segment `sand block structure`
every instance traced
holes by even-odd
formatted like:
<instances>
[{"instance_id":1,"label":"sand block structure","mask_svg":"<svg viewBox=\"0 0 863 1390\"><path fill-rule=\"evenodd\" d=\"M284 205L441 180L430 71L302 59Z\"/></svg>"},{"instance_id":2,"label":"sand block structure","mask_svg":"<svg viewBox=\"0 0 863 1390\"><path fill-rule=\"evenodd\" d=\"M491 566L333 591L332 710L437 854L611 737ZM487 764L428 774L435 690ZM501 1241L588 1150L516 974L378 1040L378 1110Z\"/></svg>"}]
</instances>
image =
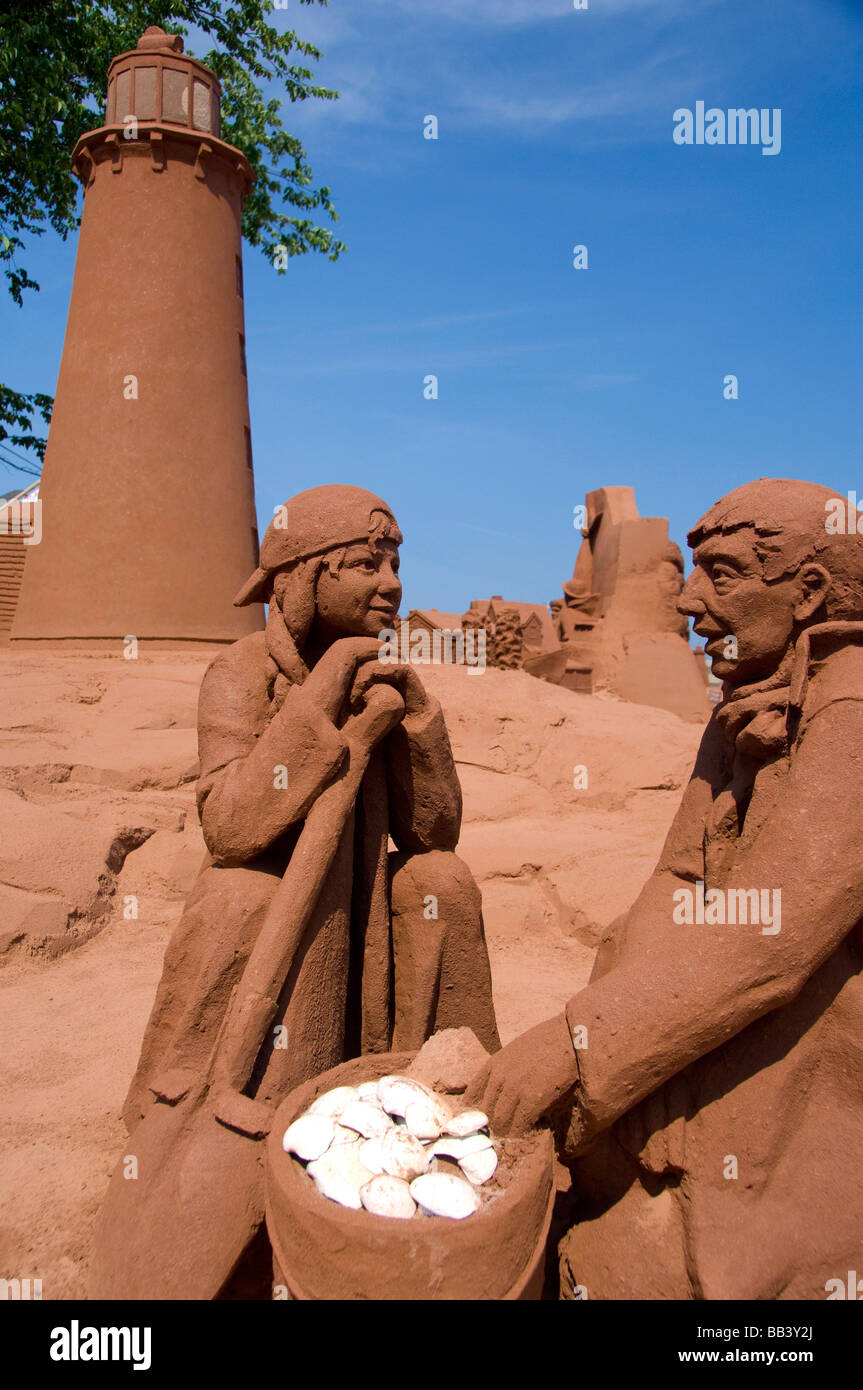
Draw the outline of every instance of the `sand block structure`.
<instances>
[{"instance_id":1,"label":"sand block structure","mask_svg":"<svg viewBox=\"0 0 863 1390\"><path fill-rule=\"evenodd\" d=\"M44 536L27 553L11 631L12 642L116 644L129 637L165 645L231 641L263 626L263 608L233 609L234 592L258 559L246 370L241 244L241 205L253 182L246 157L220 138L220 88L214 72L184 54L182 39L154 27L146 31L135 50L116 56L109 69L105 123L81 136L71 158L85 191L70 309L41 488Z\"/></svg>"},{"instance_id":2,"label":"sand block structure","mask_svg":"<svg viewBox=\"0 0 863 1390\"><path fill-rule=\"evenodd\" d=\"M703 677L688 641L688 623L676 608L683 582L683 561L678 547L668 538L668 522L663 518L641 518L632 487L614 486L588 492L583 537L571 579L563 584L563 598L552 602L556 632L566 657L560 683L568 688L588 693L605 690L624 700L670 710L685 719L704 721L710 711Z\"/></svg>"},{"instance_id":3,"label":"sand block structure","mask_svg":"<svg viewBox=\"0 0 863 1390\"><path fill-rule=\"evenodd\" d=\"M8 643L19 598L27 550L39 541L41 525L38 497L38 483L22 490L16 489L0 496L0 646Z\"/></svg>"}]
</instances>

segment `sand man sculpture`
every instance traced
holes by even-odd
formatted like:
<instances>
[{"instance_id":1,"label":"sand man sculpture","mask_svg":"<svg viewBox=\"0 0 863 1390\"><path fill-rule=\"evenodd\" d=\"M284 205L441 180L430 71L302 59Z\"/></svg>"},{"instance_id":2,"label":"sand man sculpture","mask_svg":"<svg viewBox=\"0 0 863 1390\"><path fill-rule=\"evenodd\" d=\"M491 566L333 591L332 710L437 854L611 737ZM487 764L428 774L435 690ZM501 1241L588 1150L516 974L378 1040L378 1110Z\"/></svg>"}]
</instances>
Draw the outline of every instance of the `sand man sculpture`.
<instances>
[{"instance_id":1,"label":"sand man sculpture","mask_svg":"<svg viewBox=\"0 0 863 1390\"><path fill-rule=\"evenodd\" d=\"M198 805L209 856L171 943L125 1112L139 1178L127 1182L120 1165L109 1189L94 1264L93 1293L109 1297L214 1297L221 1290L264 1220L261 1145L275 1106L298 1084L360 1053L415 1050L438 1028L468 1025L491 1052L499 1047L478 888L454 852L460 830L461 794L442 712L410 666L379 663L379 632L393 625L402 592L398 574L401 534L387 503L358 487L331 485L302 492L280 509L263 540L260 566L235 600L240 605L269 602L267 630L242 638L212 662L200 691Z\"/></svg>"},{"instance_id":2,"label":"sand man sculpture","mask_svg":"<svg viewBox=\"0 0 863 1390\"><path fill-rule=\"evenodd\" d=\"M696 563L681 600L723 681L723 699L706 729L691 778L655 870L629 913L614 925L589 982L556 1017L500 1051L473 1090L499 1129L524 1127L544 1115L560 1120L580 1202L578 1221L560 1246L563 1295L596 1298L823 1299L859 1267L863 1233L863 939L863 870L859 854L863 765L863 537L825 532L829 489L796 481L763 480L737 489L711 508L689 535ZM768 926L717 911L738 889L781 894L781 923ZM715 904L711 915L681 923L680 895L703 893Z\"/></svg>"}]
</instances>

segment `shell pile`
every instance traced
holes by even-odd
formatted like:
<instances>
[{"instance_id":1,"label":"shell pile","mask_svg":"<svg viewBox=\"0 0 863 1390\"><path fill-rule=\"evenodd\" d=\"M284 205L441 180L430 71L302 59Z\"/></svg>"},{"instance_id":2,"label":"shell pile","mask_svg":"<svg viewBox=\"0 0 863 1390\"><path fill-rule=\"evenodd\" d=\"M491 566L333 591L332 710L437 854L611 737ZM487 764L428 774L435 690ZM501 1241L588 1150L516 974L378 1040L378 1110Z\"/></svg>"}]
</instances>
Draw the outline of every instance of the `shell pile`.
<instances>
[{"instance_id":1,"label":"shell pile","mask_svg":"<svg viewBox=\"0 0 863 1390\"><path fill-rule=\"evenodd\" d=\"M410 1076L392 1075L356 1086L341 1086L319 1096L304 1114L291 1124L283 1136L283 1149L302 1162L321 1195L347 1207L401 1220L419 1215L464 1219L478 1210L482 1202L476 1189L489 1181L498 1166L498 1154L488 1131L488 1117L477 1109L454 1113L444 1098Z\"/></svg>"}]
</instances>

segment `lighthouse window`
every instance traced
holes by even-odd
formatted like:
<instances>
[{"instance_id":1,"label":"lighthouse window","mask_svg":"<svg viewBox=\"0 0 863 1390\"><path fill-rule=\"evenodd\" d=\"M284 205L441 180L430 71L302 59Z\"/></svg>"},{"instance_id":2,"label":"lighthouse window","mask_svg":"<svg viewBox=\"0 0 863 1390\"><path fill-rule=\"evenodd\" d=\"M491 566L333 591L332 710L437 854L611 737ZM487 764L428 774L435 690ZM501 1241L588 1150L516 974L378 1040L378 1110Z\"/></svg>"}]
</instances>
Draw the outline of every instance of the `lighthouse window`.
<instances>
[{"instance_id":1,"label":"lighthouse window","mask_svg":"<svg viewBox=\"0 0 863 1390\"><path fill-rule=\"evenodd\" d=\"M130 69L118 73L116 89L117 93L116 121L121 122L129 115L134 114L131 112Z\"/></svg>"},{"instance_id":2,"label":"lighthouse window","mask_svg":"<svg viewBox=\"0 0 863 1390\"><path fill-rule=\"evenodd\" d=\"M115 114L116 108L115 104L116 92L116 80L112 78L108 85L107 101L106 106L106 124L111 124L115 122L116 118Z\"/></svg>"},{"instance_id":3,"label":"lighthouse window","mask_svg":"<svg viewBox=\"0 0 863 1390\"><path fill-rule=\"evenodd\" d=\"M187 115L188 106L187 87L188 83L186 72L166 67L163 71L163 119L175 123L188 124Z\"/></svg>"},{"instance_id":4,"label":"lighthouse window","mask_svg":"<svg viewBox=\"0 0 863 1390\"><path fill-rule=\"evenodd\" d=\"M210 88L204 83L195 79L193 86L193 124L195 128L209 132L211 128L211 111Z\"/></svg>"},{"instance_id":5,"label":"lighthouse window","mask_svg":"<svg viewBox=\"0 0 863 1390\"><path fill-rule=\"evenodd\" d=\"M244 429L245 445L247 466L251 471L253 468L252 443L251 441L250 428L246 425Z\"/></svg>"},{"instance_id":6,"label":"lighthouse window","mask_svg":"<svg viewBox=\"0 0 863 1390\"><path fill-rule=\"evenodd\" d=\"M135 115L142 120L154 120L156 116L156 68L152 66L146 67L140 66L135 68Z\"/></svg>"}]
</instances>

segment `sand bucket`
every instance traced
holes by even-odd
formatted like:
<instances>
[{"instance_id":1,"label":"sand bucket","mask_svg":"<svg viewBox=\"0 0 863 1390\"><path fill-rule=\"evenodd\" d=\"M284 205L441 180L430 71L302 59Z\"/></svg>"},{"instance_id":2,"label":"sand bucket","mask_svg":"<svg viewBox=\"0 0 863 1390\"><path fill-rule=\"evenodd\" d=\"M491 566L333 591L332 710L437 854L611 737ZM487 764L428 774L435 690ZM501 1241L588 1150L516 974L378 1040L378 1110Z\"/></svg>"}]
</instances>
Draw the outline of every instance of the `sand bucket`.
<instances>
[{"instance_id":1,"label":"sand bucket","mask_svg":"<svg viewBox=\"0 0 863 1390\"><path fill-rule=\"evenodd\" d=\"M303 1300L506 1300L540 1298L545 1248L554 1199L552 1136L546 1131L539 1132L521 1145L521 1153L491 1202L461 1222L438 1217L395 1220L345 1208L321 1195L300 1164L282 1150L284 1130L324 1091L404 1071L413 1059L412 1054L385 1054L356 1058L297 1088L277 1110L267 1147L267 1224L277 1267L291 1297Z\"/></svg>"}]
</instances>

